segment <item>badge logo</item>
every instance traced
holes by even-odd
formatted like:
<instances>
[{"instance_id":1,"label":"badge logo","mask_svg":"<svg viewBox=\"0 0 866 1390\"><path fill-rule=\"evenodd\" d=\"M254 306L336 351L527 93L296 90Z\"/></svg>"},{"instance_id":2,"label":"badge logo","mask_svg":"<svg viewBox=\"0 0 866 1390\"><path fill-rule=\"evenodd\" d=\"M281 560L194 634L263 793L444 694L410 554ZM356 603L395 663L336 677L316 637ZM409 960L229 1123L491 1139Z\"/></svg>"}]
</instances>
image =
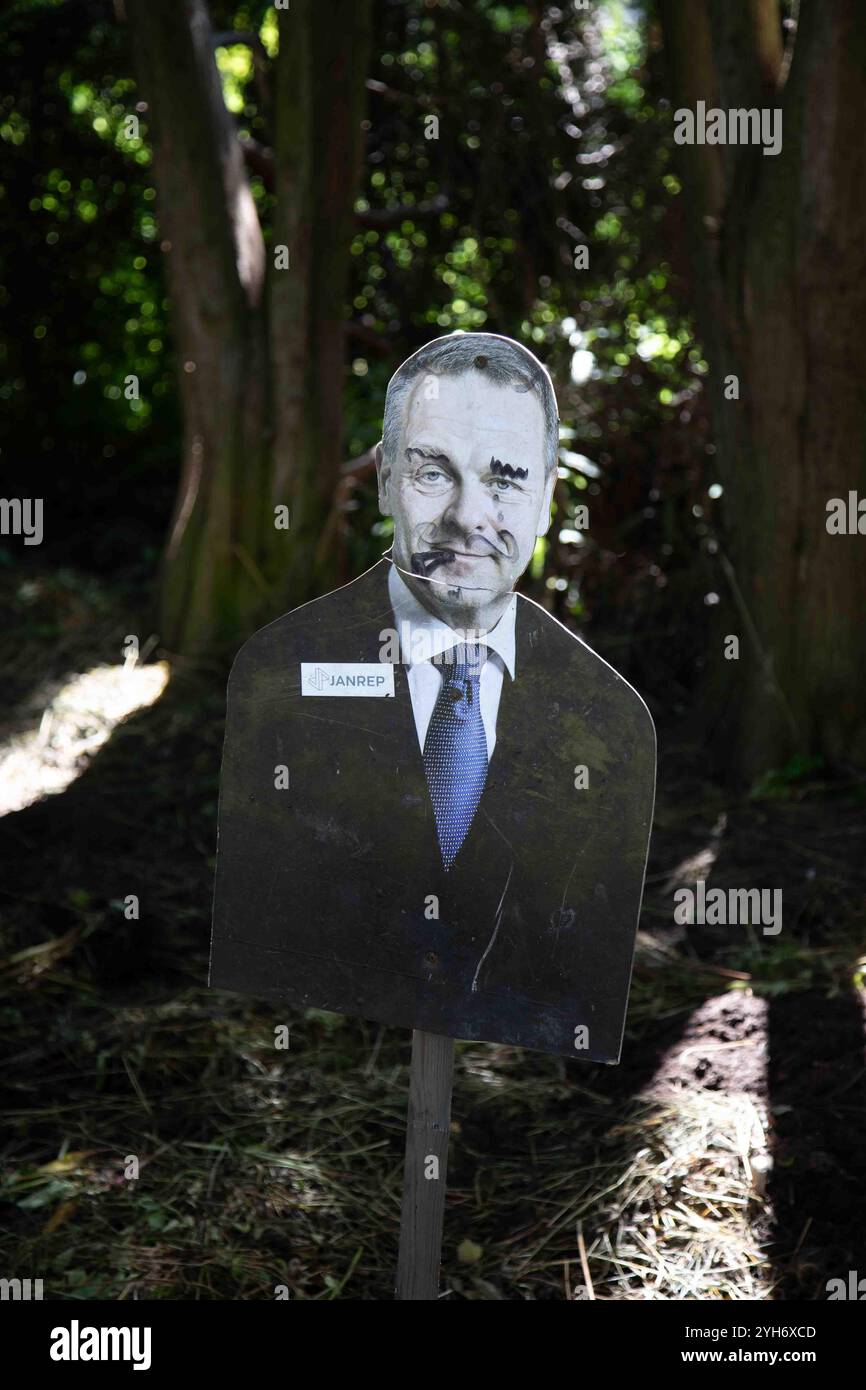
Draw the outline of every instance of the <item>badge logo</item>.
<instances>
[{"instance_id":1,"label":"badge logo","mask_svg":"<svg viewBox=\"0 0 866 1390\"><path fill-rule=\"evenodd\" d=\"M394 686L394 666L389 663L303 663L301 665L301 695L316 697L393 697L395 693Z\"/></svg>"}]
</instances>

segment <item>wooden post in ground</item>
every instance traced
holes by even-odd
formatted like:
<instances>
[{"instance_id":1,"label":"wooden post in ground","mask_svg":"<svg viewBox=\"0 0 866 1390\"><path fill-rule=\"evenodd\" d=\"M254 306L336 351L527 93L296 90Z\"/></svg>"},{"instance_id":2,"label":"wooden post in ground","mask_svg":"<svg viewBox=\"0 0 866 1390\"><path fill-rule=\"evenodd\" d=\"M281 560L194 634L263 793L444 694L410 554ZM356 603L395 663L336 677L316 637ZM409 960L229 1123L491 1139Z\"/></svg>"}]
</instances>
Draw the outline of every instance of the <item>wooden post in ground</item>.
<instances>
[{"instance_id":1,"label":"wooden post in ground","mask_svg":"<svg viewBox=\"0 0 866 1390\"><path fill-rule=\"evenodd\" d=\"M398 1300L434 1300L438 1297L454 1056L454 1039L414 1029L413 1034L403 1192L396 1294Z\"/></svg>"}]
</instances>

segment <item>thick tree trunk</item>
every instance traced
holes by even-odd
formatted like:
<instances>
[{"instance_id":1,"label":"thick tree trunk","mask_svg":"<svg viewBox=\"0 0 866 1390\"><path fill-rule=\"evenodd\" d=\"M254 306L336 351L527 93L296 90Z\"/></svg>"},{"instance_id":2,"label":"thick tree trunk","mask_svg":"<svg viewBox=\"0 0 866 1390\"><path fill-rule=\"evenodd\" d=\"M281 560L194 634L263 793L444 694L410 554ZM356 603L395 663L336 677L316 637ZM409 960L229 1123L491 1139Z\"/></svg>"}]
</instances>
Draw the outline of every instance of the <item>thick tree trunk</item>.
<instances>
[{"instance_id":1,"label":"thick tree trunk","mask_svg":"<svg viewBox=\"0 0 866 1390\"><path fill-rule=\"evenodd\" d=\"M776 0L660 0L675 107L772 108L783 109L783 152L765 157L759 148L703 145L681 147L699 325L710 365L715 433L724 498L729 603L724 631L740 635L740 662L724 661L721 638L710 664L727 688L730 707L723 728L726 762L743 777L782 762L793 752L816 752L839 764L866 762L866 649L860 629L866 598L863 537L828 535L826 503L853 490L866 496L866 361L859 350L866 304L866 33L858 0L801 0L799 28L786 81ZM739 380L739 400L724 398L726 376Z\"/></svg>"},{"instance_id":2,"label":"thick tree trunk","mask_svg":"<svg viewBox=\"0 0 866 1390\"><path fill-rule=\"evenodd\" d=\"M305 0L280 13L280 53L275 68L277 199L273 245L267 252L232 120L223 103L206 0L127 0L127 11L152 140L161 237L167 257L184 420L184 459L175 510L163 563L160 624L163 643L189 654L234 642L327 583L330 557L316 546L333 498L342 444L343 304L358 167L370 0L319 7ZM289 508L290 530L276 528L274 508L281 503ZM288 247L289 268L280 268L276 247Z\"/></svg>"},{"instance_id":3,"label":"thick tree trunk","mask_svg":"<svg viewBox=\"0 0 866 1390\"><path fill-rule=\"evenodd\" d=\"M287 580L293 601L299 603L322 592L335 574L333 545L322 534L333 504L342 460L342 402L345 348L345 292L355 220L353 204L360 171L362 121L371 30L371 5L353 0L332 0L324 14L280 12L280 52L278 57L275 143L277 208L273 242L289 247L293 272L274 275L271 297L270 341L275 373L274 411L277 501L292 495L292 542Z\"/></svg>"}]
</instances>

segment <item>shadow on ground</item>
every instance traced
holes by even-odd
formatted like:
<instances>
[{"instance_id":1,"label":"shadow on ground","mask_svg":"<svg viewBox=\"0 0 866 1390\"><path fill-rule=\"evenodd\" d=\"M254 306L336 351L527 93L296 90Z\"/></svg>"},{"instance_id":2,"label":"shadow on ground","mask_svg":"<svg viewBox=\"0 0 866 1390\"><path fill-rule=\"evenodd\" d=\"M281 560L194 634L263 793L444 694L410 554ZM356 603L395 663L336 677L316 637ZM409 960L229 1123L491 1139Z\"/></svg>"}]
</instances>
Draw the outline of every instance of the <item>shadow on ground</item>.
<instances>
[{"instance_id":1,"label":"shadow on ground","mask_svg":"<svg viewBox=\"0 0 866 1390\"><path fill-rule=\"evenodd\" d=\"M224 686L174 680L159 703L127 720L71 788L0 822L6 1070L2 1242L5 1266L44 1280L49 1297L272 1298L279 1283L298 1298L390 1298L395 1263L410 1038L400 1032L312 1011L303 1019L205 988ZM856 1268L866 1229L866 1198L857 1182L864 1152L862 995L852 984L863 949L862 788L803 785L781 799L730 803L680 754L661 757L659 801L623 1062L619 1068L587 1067L510 1048L468 1044L458 1047L442 1285L450 1299L618 1298L823 1297L826 1280ZM781 886L785 894L785 928L772 940L755 931L676 926L672 890L700 874L713 886ZM274 1050L274 1026L290 1024L289 1052ZM139 920L123 915L129 894L139 898Z\"/></svg>"}]
</instances>

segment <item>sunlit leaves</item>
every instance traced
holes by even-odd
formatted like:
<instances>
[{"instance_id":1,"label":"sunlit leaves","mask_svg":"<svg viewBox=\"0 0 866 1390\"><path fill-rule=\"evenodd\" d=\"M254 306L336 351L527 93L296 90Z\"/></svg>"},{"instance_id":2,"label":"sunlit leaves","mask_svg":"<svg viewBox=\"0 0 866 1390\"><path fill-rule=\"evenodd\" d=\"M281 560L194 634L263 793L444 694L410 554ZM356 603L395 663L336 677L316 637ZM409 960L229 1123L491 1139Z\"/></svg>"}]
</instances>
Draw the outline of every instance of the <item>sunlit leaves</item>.
<instances>
[{"instance_id":1,"label":"sunlit leaves","mask_svg":"<svg viewBox=\"0 0 866 1390\"><path fill-rule=\"evenodd\" d=\"M222 83L223 94L226 105L231 112L238 114L244 112L246 101L246 87L252 75L253 68L251 50L245 45L235 44L228 47L217 47L215 56Z\"/></svg>"},{"instance_id":2,"label":"sunlit leaves","mask_svg":"<svg viewBox=\"0 0 866 1390\"><path fill-rule=\"evenodd\" d=\"M0 139L9 144L20 146L27 140L30 132L30 125L20 112L11 109L3 118L0 124Z\"/></svg>"},{"instance_id":3,"label":"sunlit leaves","mask_svg":"<svg viewBox=\"0 0 866 1390\"><path fill-rule=\"evenodd\" d=\"M58 85L66 97L73 115L87 121L95 134L101 139L109 141L140 164L145 165L150 162L150 153L142 137L138 117L130 123L130 116L135 116L135 85L131 77L119 78L108 78L99 86L89 81L77 81L69 70L60 73Z\"/></svg>"}]
</instances>

